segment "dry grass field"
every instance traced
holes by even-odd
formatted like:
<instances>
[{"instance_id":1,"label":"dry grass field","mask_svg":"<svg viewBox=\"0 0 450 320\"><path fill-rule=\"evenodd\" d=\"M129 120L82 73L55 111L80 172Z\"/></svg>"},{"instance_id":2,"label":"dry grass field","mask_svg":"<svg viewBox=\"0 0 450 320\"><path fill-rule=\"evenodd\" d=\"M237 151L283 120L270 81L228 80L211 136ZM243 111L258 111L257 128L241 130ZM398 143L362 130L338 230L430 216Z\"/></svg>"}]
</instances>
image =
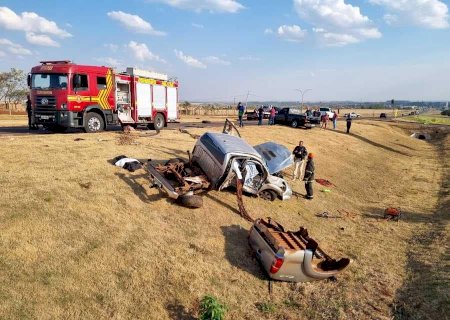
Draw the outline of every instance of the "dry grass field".
<instances>
[{"instance_id":1,"label":"dry grass field","mask_svg":"<svg viewBox=\"0 0 450 320\"><path fill-rule=\"evenodd\" d=\"M210 192L205 198L203 208L193 210L179 206L148 185L144 169L131 173L113 165L108 161L121 154L144 160L161 160L186 155L196 142L193 138L176 130L163 130L159 135L137 130L133 144L118 145L120 133L0 136L0 185L0 319L193 319L197 317L199 298L211 293L228 306L227 319L449 319L449 191L450 139L444 128L438 140L426 141L410 138L409 134L416 124L362 120L354 122L351 135L344 134L344 122L339 122L337 131L316 129L305 130L279 126L247 126L240 132L252 145L273 139L291 149L302 139L310 152L316 153L316 178L328 179L336 185L329 193L321 192L322 187L315 183L315 200L308 202L302 196L305 187L298 181L290 184L299 195L288 201L265 202L253 197L244 197L247 210L254 218L270 216L291 230L305 225L324 250L334 257L350 257L354 262L335 282L327 281L299 284L274 282L272 294L268 292L268 281L250 252L247 242L249 223L238 215L235 195L231 192ZM384 209L389 206L400 207L404 214L399 223L382 220ZM337 216L342 208L352 215L327 219L314 216L325 211ZM208 129L188 129L191 133L200 134ZM0 120L0 126L4 124L10 120Z\"/></svg>"}]
</instances>

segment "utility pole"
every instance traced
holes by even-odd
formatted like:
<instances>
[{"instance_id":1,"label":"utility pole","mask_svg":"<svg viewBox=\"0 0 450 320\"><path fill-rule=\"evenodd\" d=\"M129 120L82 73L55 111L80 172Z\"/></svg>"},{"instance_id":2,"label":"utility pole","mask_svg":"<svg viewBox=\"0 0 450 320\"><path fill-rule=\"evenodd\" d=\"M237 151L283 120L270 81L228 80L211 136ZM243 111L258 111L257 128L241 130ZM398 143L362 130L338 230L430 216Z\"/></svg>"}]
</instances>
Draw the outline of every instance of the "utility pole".
<instances>
[{"instance_id":1,"label":"utility pole","mask_svg":"<svg viewBox=\"0 0 450 320\"><path fill-rule=\"evenodd\" d=\"M246 96L245 109L247 109L247 105L249 94L250 96L250 91L248 91Z\"/></svg>"},{"instance_id":2,"label":"utility pole","mask_svg":"<svg viewBox=\"0 0 450 320\"><path fill-rule=\"evenodd\" d=\"M311 89L302 90L300 89L296 89L297 92L298 90L301 94L301 104L300 111L302 114L303 110L302 112L303 108L303 102L304 96L306 93L307 92L313 90Z\"/></svg>"}]
</instances>

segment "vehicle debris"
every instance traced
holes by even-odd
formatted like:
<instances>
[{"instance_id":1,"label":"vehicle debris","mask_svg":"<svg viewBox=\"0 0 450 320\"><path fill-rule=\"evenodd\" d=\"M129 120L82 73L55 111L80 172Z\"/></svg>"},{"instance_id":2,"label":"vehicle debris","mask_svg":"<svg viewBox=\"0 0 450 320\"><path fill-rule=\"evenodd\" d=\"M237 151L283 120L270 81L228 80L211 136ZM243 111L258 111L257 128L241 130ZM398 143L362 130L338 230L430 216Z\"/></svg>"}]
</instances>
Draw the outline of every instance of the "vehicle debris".
<instances>
[{"instance_id":1,"label":"vehicle debris","mask_svg":"<svg viewBox=\"0 0 450 320\"><path fill-rule=\"evenodd\" d=\"M128 157L124 155L119 155L121 156L118 156L113 159L114 165L120 167L129 171L132 172L142 168L142 164L139 160L132 158L128 158Z\"/></svg>"},{"instance_id":2,"label":"vehicle debris","mask_svg":"<svg viewBox=\"0 0 450 320\"><path fill-rule=\"evenodd\" d=\"M388 207L390 208L386 208L384 212L384 219L398 221L401 216L401 210L398 208Z\"/></svg>"},{"instance_id":3,"label":"vehicle debris","mask_svg":"<svg viewBox=\"0 0 450 320\"><path fill-rule=\"evenodd\" d=\"M320 179L315 179L316 182L326 187L335 187L335 185L328 180L324 179L322 179L318 178Z\"/></svg>"},{"instance_id":4,"label":"vehicle debris","mask_svg":"<svg viewBox=\"0 0 450 320\"><path fill-rule=\"evenodd\" d=\"M271 279L283 281L296 282L303 282L327 279L334 277L347 268L352 261L347 258L342 258L338 260L333 259L320 248L315 240L309 237L307 229L300 227L298 231L285 231L283 227L271 218L265 219L256 219L250 230L249 243L255 253L257 258Z\"/></svg>"}]
</instances>

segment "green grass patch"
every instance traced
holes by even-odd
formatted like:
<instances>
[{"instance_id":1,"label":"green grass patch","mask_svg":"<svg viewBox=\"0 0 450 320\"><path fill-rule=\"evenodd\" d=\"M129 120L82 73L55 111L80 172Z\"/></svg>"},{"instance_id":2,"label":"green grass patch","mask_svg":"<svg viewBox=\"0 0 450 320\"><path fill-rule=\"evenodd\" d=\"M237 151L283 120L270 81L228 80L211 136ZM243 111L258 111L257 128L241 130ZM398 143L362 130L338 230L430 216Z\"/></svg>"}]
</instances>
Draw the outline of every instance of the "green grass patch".
<instances>
[{"instance_id":1,"label":"green grass patch","mask_svg":"<svg viewBox=\"0 0 450 320\"><path fill-rule=\"evenodd\" d=\"M409 121L417 122L426 125L431 124L439 124L450 125L450 118L449 116L437 115L420 115L418 116L413 116L402 118Z\"/></svg>"}]
</instances>

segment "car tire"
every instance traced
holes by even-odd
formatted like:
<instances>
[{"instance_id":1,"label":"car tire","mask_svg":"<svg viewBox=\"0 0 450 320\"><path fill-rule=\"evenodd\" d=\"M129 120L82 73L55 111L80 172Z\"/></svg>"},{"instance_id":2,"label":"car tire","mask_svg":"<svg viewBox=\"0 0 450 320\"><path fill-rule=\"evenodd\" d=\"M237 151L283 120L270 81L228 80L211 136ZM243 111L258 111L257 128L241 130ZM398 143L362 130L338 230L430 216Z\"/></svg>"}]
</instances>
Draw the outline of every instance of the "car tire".
<instances>
[{"instance_id":1,"label":"car tire","mask_svg":"<svg viewBox=\"0 0 450 320\"><path fill-rule=\"evenodd\" d=\"M101 115L95 112L89 112L86 117L85 123L84 124L84 128L85 132L90 133L94 133L99 132L104 130L104 121Z\"/></svg>"},{"instance_id":2,"label":"car tire","mask_svg":"<svg viewBox=\"0 0 450 320\"><path fill-rule=\"evenodd\" d=\"M265 190L260 191L258 194L259 197L265 200L272 201L274 201L276 198L277 197L274 191L272 190L265 189Z\"/></svg>"},{"instance_id":3,"label":"car tire","mask_svg":"<svg viewBox=\"0 0 450 320\"><path fill-rule=\"evenodd\" d=\"M203 199L201 196L197 195L182 195L184 196L180 196L179 199L182 205L189 208L201 208L203 205Z\"/></svg>"},{"instance_id":4,"label":"car tire","mask_svg":"<svg viewBox=\"0 0 450 320\"><path fill-rule=\"evenodd\" d=\"M158 113L155 118L154 121L153 125L154 129L158 131L163 129L165 125L165 120L164 116L160 113Z\"/></svg>"},{"instance_id":5,"label":"car tire","mask_svg":"<svg viewBox=\"0 0 450 320\"><path fill-rule=\"evenodd\" d=\"M291 123L291 127L296 128L298 127L298 121L297 120L293 120Z\"/></svg>"}]
</instances>

